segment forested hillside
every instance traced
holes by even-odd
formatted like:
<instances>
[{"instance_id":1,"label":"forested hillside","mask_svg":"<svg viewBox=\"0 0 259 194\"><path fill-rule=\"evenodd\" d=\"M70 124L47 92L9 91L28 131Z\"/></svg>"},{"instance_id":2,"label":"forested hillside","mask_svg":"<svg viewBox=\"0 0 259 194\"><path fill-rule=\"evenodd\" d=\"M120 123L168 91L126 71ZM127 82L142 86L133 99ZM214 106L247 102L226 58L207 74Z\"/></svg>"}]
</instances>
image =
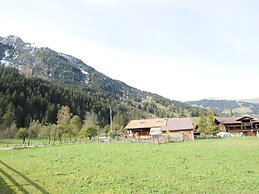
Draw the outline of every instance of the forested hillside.
<instances>
[{"instance_id":1,"label":"forested hillside","mask_svg":"<svg viewBox=\"0 0 259 194\"><path fill-rule=\"evenodd\" d=\"M67 85L65 86L37 78L27 78L19 73L17 69L0 67L0 123L6 126L10 125L13 121L19 127L28 127L30 120L38 120L46 124L51 123L55 123L57 119L57 112L60 107L65 105L69 106L72 113L83 117L86 111L91 111L97 114L101 123L107 123L109 118L109 108L106 103L96 99L79 88L74 87Z\"/></svg>"},{"instance_id":2,"label":"forested hillside","mask_svg":"<svg viewBox=\"0 0 259 194\"><path fill-rule=\"evenodd\" d=\"M6 38L0 38L0 63L1 67L0 72L0 122L1 128L5 129L15 123L17 127L29 127L31 121L38 121L45 125L51 124L57 122L57 112L63 106L68 106L72 114L80 117L81 121L85 119L85 114L90 112L96 115L99 127L103 127L109 123L110 115L110 108L112 111L112 115L119 128L123 128L130 119L135 119L155 117L175 117L198 116L198 108L190 106L184 103L168 99L153 93L145 92L129 86L121 81L114 80L97 71L80 60L72 56L56 52L48 48L37 48L32 44L23 42L19 37L10 36Z\"/></svg>"}]
</instances>

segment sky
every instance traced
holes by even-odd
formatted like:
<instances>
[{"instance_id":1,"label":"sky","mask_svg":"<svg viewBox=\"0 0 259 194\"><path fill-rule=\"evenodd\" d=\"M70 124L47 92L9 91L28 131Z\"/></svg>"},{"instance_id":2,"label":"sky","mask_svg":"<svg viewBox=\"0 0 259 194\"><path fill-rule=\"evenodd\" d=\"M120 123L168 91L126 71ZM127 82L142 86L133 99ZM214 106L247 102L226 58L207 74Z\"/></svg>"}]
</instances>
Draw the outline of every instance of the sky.
<instances>
[{"instance_id":1,"label":"sky","mask_svg":"<svg viewBox=\"0 0 259 194\"><path fill-rule=\"evenodd\" d=\"M20 37L26 42L34 43L42 47L48 47L56 51L72 55L83 60L87 64L110 77L124 82L133 87L158 94L173 100L185 101L209 98L232 99L246 99L259 97L259 91L256 86L259 80L259 1L255 0L11 0L0 0L0 36L5 37L9 35L15 35Z\"/></svg>"}]
</instances>

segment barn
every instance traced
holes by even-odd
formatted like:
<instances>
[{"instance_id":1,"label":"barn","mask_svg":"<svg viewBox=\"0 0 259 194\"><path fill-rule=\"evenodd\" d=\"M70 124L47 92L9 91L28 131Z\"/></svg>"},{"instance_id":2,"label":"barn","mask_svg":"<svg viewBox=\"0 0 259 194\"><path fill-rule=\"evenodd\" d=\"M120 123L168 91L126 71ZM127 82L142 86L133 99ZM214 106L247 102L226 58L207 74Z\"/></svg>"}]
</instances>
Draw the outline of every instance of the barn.
<instances>
[{"instance_id":1,"label":"barn","mask_svg":"<svg viewBox=\"0 0 259 194\"><path fill-rule=\"evenodd\" d=\"M193 132L193 126L191 118L158 118L156 119L149 119L135 120L131 120L125 128L128 132L129 136L132 136L133 138L142 139L149 139L154 135L165 135L165 134L173 138L176 137L182 137L186 140L192 140L194 139Z\"/></svg>"},{"instance_id":2,"label":"barn","mask_svg":"<svg viewBox=\"0 0 259 194\"><path fill-rule=\"evenodd\" d=\"M193 130L193 126L191 118L168 118L167 120L167 124L165 127L161 127L161 131L170 135L171 136L178 136L176 137L184 136L184 139L188 140L192 140L194 139Z\"/></svg>"},{"instance_id":3,"label":"barn","mask_svg":"<svg viewBox=\"0 0 259 194\"><path fill-rule=\"evenodd\" d=\"M155 131L161 131L161 127L165 127L167 124L167 119L163 118L158 118L156 119L149 119L135 120L131 120L125 128L128 132L129 135L132 135L133 138L149 139L151 136L150 132Z\"/></svg>"}]
</instances>

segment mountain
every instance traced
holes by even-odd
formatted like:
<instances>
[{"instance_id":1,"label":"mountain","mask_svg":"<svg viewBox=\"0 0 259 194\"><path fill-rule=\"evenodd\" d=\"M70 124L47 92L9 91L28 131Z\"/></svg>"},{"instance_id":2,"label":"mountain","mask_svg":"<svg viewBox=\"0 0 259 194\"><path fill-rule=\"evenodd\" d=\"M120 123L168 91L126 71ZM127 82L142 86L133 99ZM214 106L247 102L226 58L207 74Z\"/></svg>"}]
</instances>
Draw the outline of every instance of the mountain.
<instances>
[{"instance_id":1,"label":"mountain","mask_svg":"<svg viewBox=\"0 0 259 194\"><path fill-rule=\"evenodd\" d=\"M107 109L111 108L114 116L118 115L122 115L128 119L133 118L167 117L190 116L197 116L198 112L198 108L190 106L184 103L168 99L158 95L136 89L120 81L112 79L90 67L81 60L69 55L57 52L47 48L38 48L33 44L24 42L21 38L14 36L9 36L4 38L0 36L0 64L2 67L15 68L27 78L20 78L26 82L46 82L49 88L60 87L62 91L69 90L73 94L73 90L80 96L88 102L89 106L81 107L83 105L77 104L81 110L86 111L94 112L105 117L103 124L107 124L109 116ZM71 100L66 99L62 101L48 102L51 104L60 105L65 104L73 107ZM39 92L43 99L46 95ZM20 92L22 91L14 89L12 92ZM7 91L0 91L4 95ZM32 96L37 95L32 92ZM76 114L80 114L77 110ZM32 89L34 92L34 85ZM6 86L4 89L7 90Z\"/></svg>"},{"instance_id":2,"label":"mountain","mask_svg":"<svg viewBox=\"0 0 259 194\"><path fill-rule=\"evenodd\" d=\"M238 102L246 102L255 104L259 104L259 98L255 98L251 99L246 99L238 100Z\"/></svg>"},{"instance_id":3,"label":"mountain","mask_svg":"<svg viewBox=\"0 0 259 194\"><path fill-rule=\"evenodd\" d=\"M252 103L239 101L231 100L213 100L203 99L198 101L193 101L185 102L188 104L194 107L199 107L207 109L210 108L214 110L217 114L224 116L231 116L232 114L236 116L241 116L247 114L259 114L259 104Z\"/></svg>"}]
</instances>

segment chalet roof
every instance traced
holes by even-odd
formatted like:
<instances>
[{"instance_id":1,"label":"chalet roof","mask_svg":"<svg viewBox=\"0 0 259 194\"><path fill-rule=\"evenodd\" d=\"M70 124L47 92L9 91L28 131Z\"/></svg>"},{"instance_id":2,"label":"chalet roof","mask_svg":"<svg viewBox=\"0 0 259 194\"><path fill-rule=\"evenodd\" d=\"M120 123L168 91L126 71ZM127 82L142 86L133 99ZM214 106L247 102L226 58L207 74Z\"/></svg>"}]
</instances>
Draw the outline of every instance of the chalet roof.
<instances>
[{"instance_id":1,"label":"chalet roof","mask_svg":"<svg viewBox=\"0 0 259 194\"><path fill-rule=\"evenodd\" d=\"M161 130L163 131L182 130L193 129L193 126L191 118L168 118L167 123L168 124L164 127L161 127Z\"/></svg>"},{"instance_id":2,"label":"chalet roof","mask_svg":"<svg viewBox=\"0 0 259 194\"><path fill-rule=\"evenodd\" d=\"M165 118L160 118L156 119L151 119L135 120L131 120L125 128L126 129L138 129L151 128L155 128L162 127L166 126L167 122L167 119Z\"/></svg>"},{"instance_id":3,"label":"chalet roof","mask_svg":"<svg viewBox=\"0 0 259 194\"><path fill-rule=\"evenodd\" d=\"M215 117L215 121L216 119L219 123L228 124L233 124L231 123L236 124L241 123L241 122L236 120L236 118L232 117Z\"/></svg>"},{"instance_id":4,"label":"chalet roof","mask_svg":"<svg viewBox=\"0 0 259 194\"><path fill-rule=\"evenodd\" d=\"M245 115L246 116L238 117L240 118L228 117L216 117L215 120L216 120L220 123L227 124L239 124L242 122L240 121L246 120L247 120L247 119L252 121L253 122L259 122L259 116L253 116L253 117Z\"/></svg>"},{"instance_id":5,"label":"chalet roof","mask_svg":"<svg viewBox=\"0 0 259 194\"><path fill-rule=\"evenodd\" d=\"M241 117L236 119L236 121L249 120L254 120L254 118L247 115L245 115Z\"/></svg>"}]
</instances>

